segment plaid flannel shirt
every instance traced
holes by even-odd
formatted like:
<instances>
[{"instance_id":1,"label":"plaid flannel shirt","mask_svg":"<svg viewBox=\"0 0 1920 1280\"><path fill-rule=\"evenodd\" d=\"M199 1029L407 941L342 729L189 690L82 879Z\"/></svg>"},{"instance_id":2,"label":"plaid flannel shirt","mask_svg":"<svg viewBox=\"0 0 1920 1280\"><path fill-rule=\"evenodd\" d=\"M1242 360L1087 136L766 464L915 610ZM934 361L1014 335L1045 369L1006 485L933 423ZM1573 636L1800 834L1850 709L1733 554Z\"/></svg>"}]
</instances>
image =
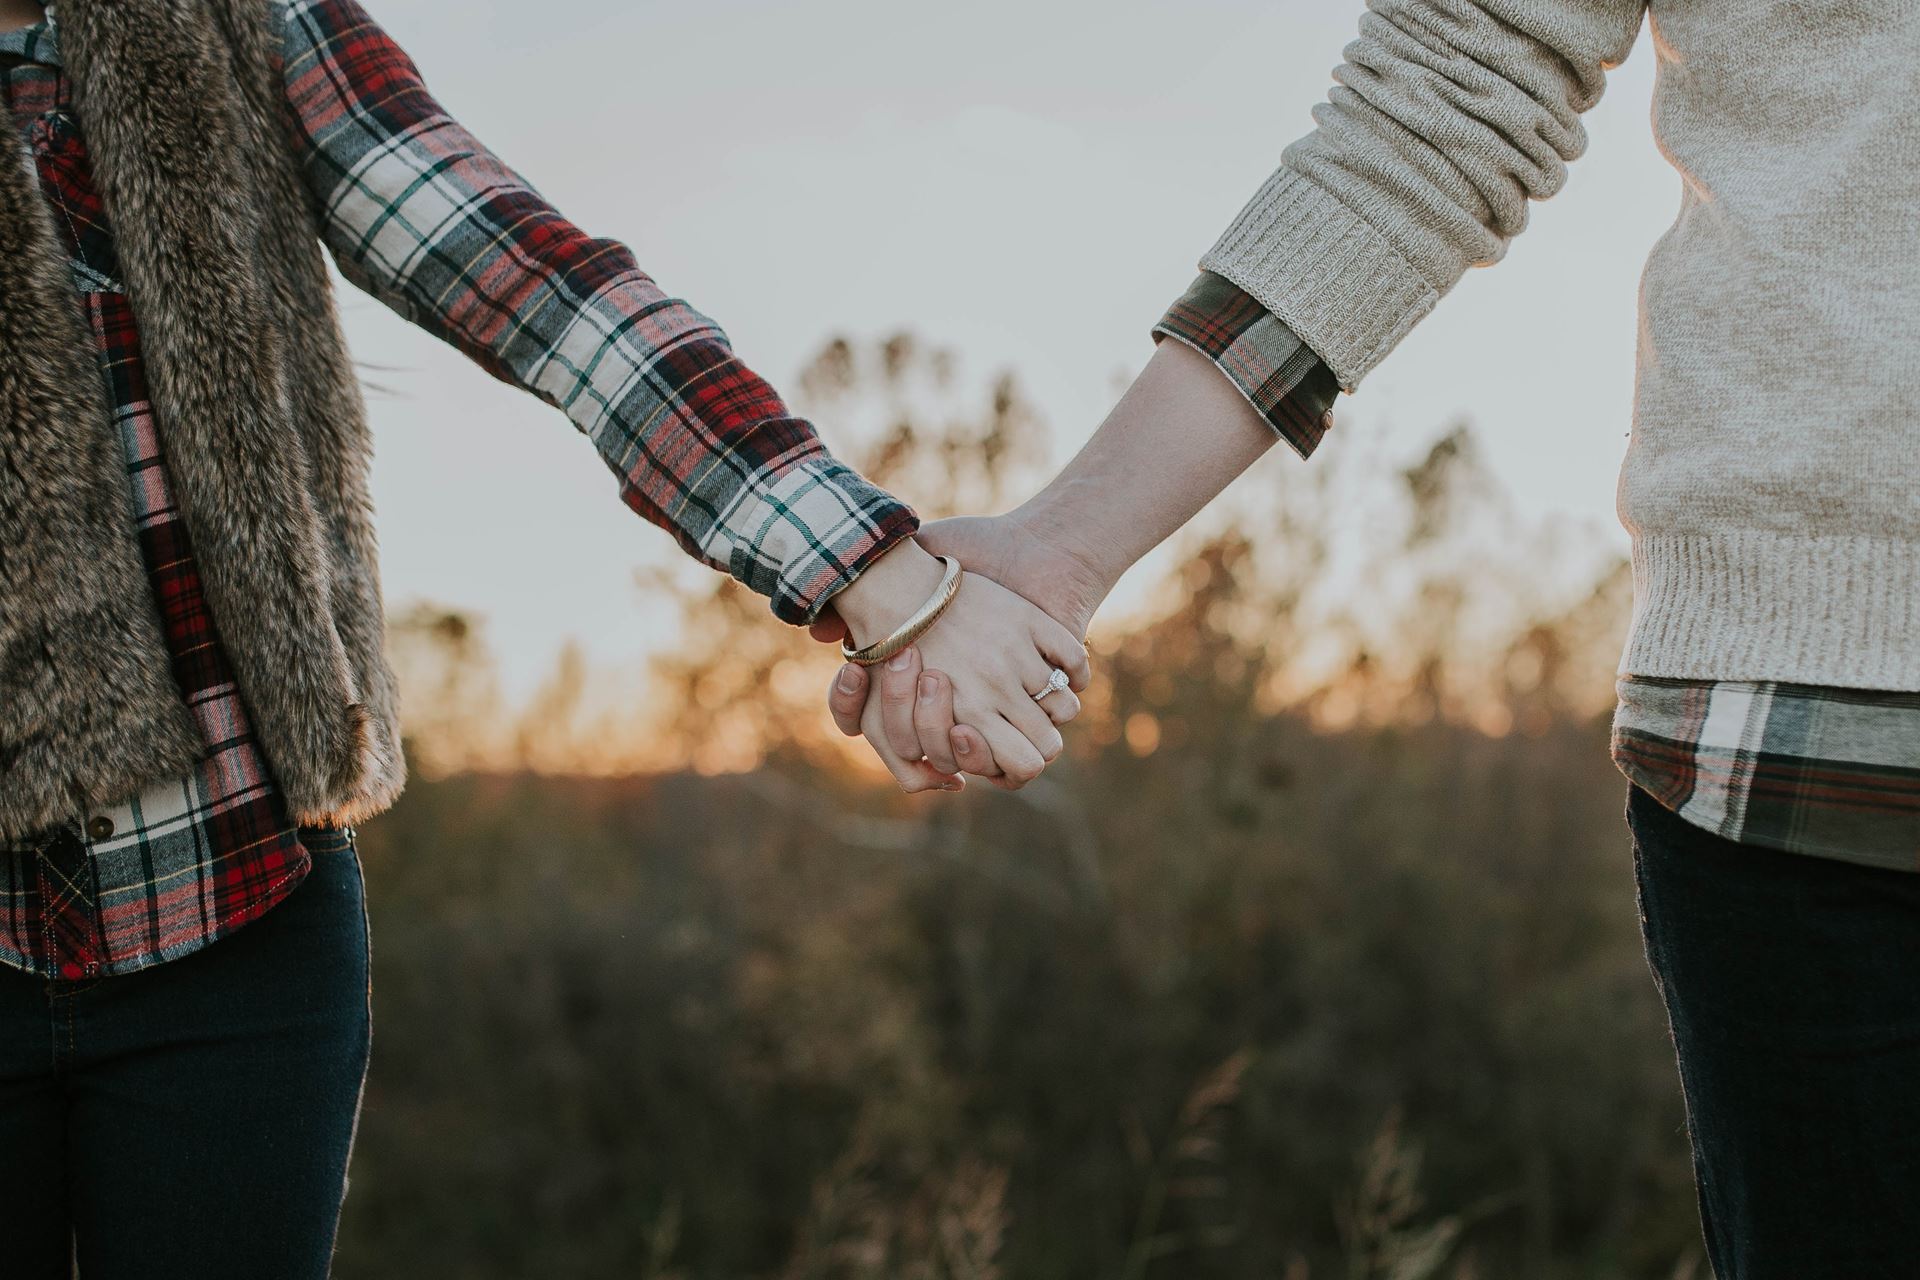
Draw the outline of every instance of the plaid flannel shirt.
<instances>
[{"instance_id":1,"label":"plaid flannel shirt","mask_svg":"<svg viewBox=\"0 0 1920 1280\"><path fill-rule=\"evenodd\" d=\"M1613 758L1627 777L1692 824L1734 841L1896 870L1920 870L1920 693L1882 692L1767 682L1696 682L1629 677L1622 680L1613 731Z\"/></svg>"},{"instance_id":2,"label":"plaid flannel shirt","mask_svg":"<svg viewBox=\"0 0 1920 1280\"><path fill-rule=\"evenodd\" d=\"M1663 680L1626 676L1617 683L1619 702L1612 735L1612 758L1626 777L1690 823L1737 842L1886 868L1920 871L1920 694L1850 690L1777 683ZM1228 280L1204 272L1154 329L1157 337L1178 340L1210 358L1291 447L1306 457L1328 429L1337 385L1322 363L1288 327Z\"/></svg>"},{"instance_id":3,"label":"plaid flannel shirt","mask_svg":"<svg viewBox=\"0 0 1920 1280\"><path fill-rule=\"evenodd\" d=\"M409 59L353 0L271 0L281 31L288 132L323 220L323 236L344 276L501 378L561 408L616 474L620 498L702 560L767 596L784 621L808 622L830 596L917 525L913 512L830 457L806 422L736 357L719 327L657 286L619 243L587 237L443 111ZM0 102L20 131L56 216L123 443L141 547L177 680L207 744L197 770L20 848L0 850L0 964L60 980L130 972L201 948L268 910L302 882L309 859L280 802L214 628L165 466L165 431L147 396L140 340L60 63L56 13L45 24L0 35Z\"/></svg>"}]
</instances>

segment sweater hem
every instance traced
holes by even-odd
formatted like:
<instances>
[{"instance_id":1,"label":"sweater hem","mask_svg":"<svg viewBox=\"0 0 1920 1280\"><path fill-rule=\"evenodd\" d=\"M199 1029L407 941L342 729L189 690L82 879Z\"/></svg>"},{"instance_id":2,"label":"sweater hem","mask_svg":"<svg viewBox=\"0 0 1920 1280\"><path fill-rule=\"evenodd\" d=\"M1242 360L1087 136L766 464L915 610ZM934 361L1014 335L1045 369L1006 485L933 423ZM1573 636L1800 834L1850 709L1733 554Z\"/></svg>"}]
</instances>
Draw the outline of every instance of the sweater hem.
<instances>
[{"instance_id":1,"label":"sweater hem","mask_svg":"<svg viewBox=\"0 0 1920 1280\"><path fill-rule=\"evenodd\" d=\"M1715 534L1660 534L1635 537L1633 552L1635 609L1619 674L1674 679L1774 681L1893 692L1920 692L1920 549L1912 539L1855 535L1799 536L1758 529Z\"/></svg>"}]
</instances>

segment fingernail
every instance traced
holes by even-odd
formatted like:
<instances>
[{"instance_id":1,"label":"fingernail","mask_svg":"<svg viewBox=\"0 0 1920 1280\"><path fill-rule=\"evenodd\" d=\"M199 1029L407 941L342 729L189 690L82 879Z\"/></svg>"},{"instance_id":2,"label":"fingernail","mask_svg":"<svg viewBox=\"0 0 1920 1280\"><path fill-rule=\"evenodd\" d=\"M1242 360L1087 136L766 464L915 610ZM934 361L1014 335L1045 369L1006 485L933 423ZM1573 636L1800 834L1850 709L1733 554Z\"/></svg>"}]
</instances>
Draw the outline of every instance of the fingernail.
<instances>
[{"instance_id":1,"label":"fingernail","mask_svg":"<svg viewBox=\"0 0 1920 1280\"><path fill-rule=\"evenodd\" d=\"M932 702L937 692L937 681L930 675L921 675L918 684L918 691L921 701Z\"/></svg>"},{"instance_id":2,"label":"fingernail","mask_svg":"<svg viewBox=\"0 0 1920 1280\"><path fill-rule=\"evenodd\" d=\"M850 666L845 666L840 673L837 682L839 690L845 693L853 693L858 691L861 681L861 676L857 668Z\"/></svg>"},{"instance_id":3,"label":"fingernail","mask_svg":"<svg viewBox=\"0 0 1920 1280\"><path fill-rule=\"evenodd\" d=\"M887 668L894 671L904 671L911 665L912 649L905 649L887 660Z\"/></svg>"},{"instance_id":4,"label":"fingernail","mask_svg":"<svg viewBox=\"0 0 1920 1280\"><path fill-rule=\"evenodd\" d=\"M950 792L961 792L964 788L964 784L957 782L942 783L942 790Z\"/></svg>"}]
</instances>

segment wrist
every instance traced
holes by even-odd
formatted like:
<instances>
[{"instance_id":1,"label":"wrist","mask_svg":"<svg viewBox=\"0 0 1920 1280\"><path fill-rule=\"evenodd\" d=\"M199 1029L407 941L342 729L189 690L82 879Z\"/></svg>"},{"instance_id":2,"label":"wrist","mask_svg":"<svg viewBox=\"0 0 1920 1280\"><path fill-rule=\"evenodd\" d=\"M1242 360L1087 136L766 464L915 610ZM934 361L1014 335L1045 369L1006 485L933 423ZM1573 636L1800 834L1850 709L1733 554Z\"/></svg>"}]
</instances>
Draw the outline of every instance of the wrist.
<instances>
[{"instance_id":1,"label":"wrist","mask_svg":"<svg viewBox=\"0 0 1920 1280\"><path fill-rule=\"evenodd\" d=\"M1020 526L1053 557L1076 565L1087 589L1103 597L1136 562L1171 535L1272 446L1278 436L1216 364L1179 342L1164 342L1086 446L1059 476L1013 515Z\"/></svg>"},{"instance_id":2,"label":"wrist","mask_svg":"<svg viewBox=\"0 0 1920 1280\"><path fill-rule=\"evenodd\" d=\"M832 598L833 607L847 625L853 647L864 648L890 635L936 592L944 573L942 563L909 537L889 549Z\"/></svg>"},{"instance_id":3,"label":"wrist","mask_svg":"<svg viewBox=\"0 0 1920 1280\"><path fill-rule=\"evenodd\" d=\"M1004 518L1019 536L1019 544L1043 548L1055 575L1063 576L1074 593L1087 601L1089 616L1136 560L1120 539L1105 537L1084 518L1074 492L1080 484L1062 476ZM1101 495L1090 491L1086 496L1097 503Z\"/></svg>"}]
</instances>

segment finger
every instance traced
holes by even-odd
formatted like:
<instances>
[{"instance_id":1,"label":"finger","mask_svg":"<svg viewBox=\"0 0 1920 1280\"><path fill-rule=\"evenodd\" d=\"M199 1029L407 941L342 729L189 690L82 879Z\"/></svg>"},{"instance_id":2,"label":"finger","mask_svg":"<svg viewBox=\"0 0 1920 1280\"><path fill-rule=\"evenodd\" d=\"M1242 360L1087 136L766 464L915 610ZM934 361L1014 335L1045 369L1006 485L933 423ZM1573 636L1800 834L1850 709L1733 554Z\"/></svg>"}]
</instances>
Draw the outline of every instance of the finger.
<instances>
[{"instance_id":1,"label":"finger","mask_svg":"<svg viewBox=\"0 0 1920 1280\"><path fill-rule=\"evenodd\" d=\"M902 791L907 794L915 794L928 791L959 792L965 788L964 778L942 774L924 761L909 762L896 760L889 768Z\"/></svg>"},{"instance_id":2,"label":"finger","mask_svg":"<svg viewBox=\"0 0 1920 1280\"><path fill-rule=\"evenodd\" d=\"M850 636L847 626L832 607L828 606L808 628L810 636L816 641L829 644L842 642Z\"/></svg>"},{"instance_id":3,"label":"finger","mask_svg":"<svg viewBox=\"0 0 1920 1280\"><path fill-rule=\"evenodd\" d=\"M888 745L899 758L913 763L922 760L926 753L922 750L914 723L916 690L922 662L917 647L910 646L887 660L880 670L879 685L882 730Z\"/></svg>"},{"instance_id":4,"label":"finger","mask_svg":"<svg viewBox=\"0 0 1920 1280\"><path fill-rule=\"evenodd\" d=\"M1064 739L1044 708L1029 695L1009 698L1007 708L1003 713L1004 718L1027 739L1044 763L1050 763L1064 751ZM995 755L1005 769L1007 765L996 744Z\"/></svg>"},{"instance_id":5,"label":"finger","mask_svg":"<svg viewBox=\"0 0 1920 1280\"><path fill-rule=\"evenodd\" d=\"M970 725L957 725L949 735L949 741L961 772L989 779L997 784L1003 776L984 735Z\"/></svg>"},{"instance_id":6,"label":"finger","mask_svg":"<svg viewBox=\"0 0 1920 1280\"><path fill-rule=\"evenodd\" d=\"M850 663L844 665L837 674L829 690L828 706L836 727L845 735L851 737L861 736L862 731L861 719L868 699L869 677L865 668Z\"/></svg>"},{"instance_id":7,"label":"finger","mask_svg":"<svg viewBox=\"0 0 1920 1280\"><path fill-rule=\"evenodd\" d=\"M926 670L919 677L914 714L914 723L917 740L929 765L947 775L957 774L962 769L952 746L951 737L955 728L952 685L943 672Z\"/></svg>"},{"instance_id":8,"label":"finger","mask_svg":"<svg viewBox=\"0 0 1920 1280\"><path fill-rule=\"evenodd\" d=\"M932 790L958 791L964 788L964 779L942 774L923 761L902 759L886 742L877 699L870 707L864 721L868 744L904 793L912 794Z\"/></svg>"},{"instance_id":9,"label":"finger","mask_svg":"<svg viewBox=\"0 0 1920 1280\"><path fill-rule=\"evenodd\" d=\"M1082 709L1081 701L1070 688L1052 691L1042 699L1037 699L1036 703L1056 726L1063 726L1075 719Z\"/></svg>"},{"instance_id":10,"label":"finger","mask_svg":"<svg viewBox=\"0 0 1920 1280\"><path fill-rule=\"evenodd\" d=\"M959 792L965 787L964 778L942 774L924 761L903 761L875 747L876 752L893 776L896 783L904 793L913 794L928 791Z\"/></svg>"},{"instance_id":11,"label":"finger","mask_svg":"<svg viewBox=\"0 0 1920 1280\"><path fill-rule=\"evenodd\" d=\"M1025 668L1024 683L1027 697L1010 699L1003 714L1032 741L1046 762L1050 763L1064 751L1064 742L1056 726L1071 720L1078 710L1078 698L1069 690L1049 691L1044 698L1034 698L1032 694L1047 690L1055 669L1041 653L1037 652L1021 664Z\"/></svg>"},{"instance_id":12,"label":"finger","mask_svg":"<svg viewBox=\"0 0 1920 1280\"><path fill-rule=\"evenodd\" d=\"M1091 683L1091 668L1089 655L1085 644L1064 627L1050 618L1043 617L1036 621L1032 632L1033 638L1040 651L1052 665L1067 672L1071 687L1075 692L1084 691Z\"/></svg>"},{"instance_id":13,"label":"finger","mask_svg":"<svg viewBox=\"0 0 1920 1280\"><path fill-rule=\"evenodd\" d=\"M1017 790L1040 776L1045 767L1045 759L1026 731L1004 717L982 717L991 723L976 725L984 733L995 759L1005 776L1006 789ZM1057 731L1047 722L1045 731L1057 737Z\"/></svg>"}]
</instances>

